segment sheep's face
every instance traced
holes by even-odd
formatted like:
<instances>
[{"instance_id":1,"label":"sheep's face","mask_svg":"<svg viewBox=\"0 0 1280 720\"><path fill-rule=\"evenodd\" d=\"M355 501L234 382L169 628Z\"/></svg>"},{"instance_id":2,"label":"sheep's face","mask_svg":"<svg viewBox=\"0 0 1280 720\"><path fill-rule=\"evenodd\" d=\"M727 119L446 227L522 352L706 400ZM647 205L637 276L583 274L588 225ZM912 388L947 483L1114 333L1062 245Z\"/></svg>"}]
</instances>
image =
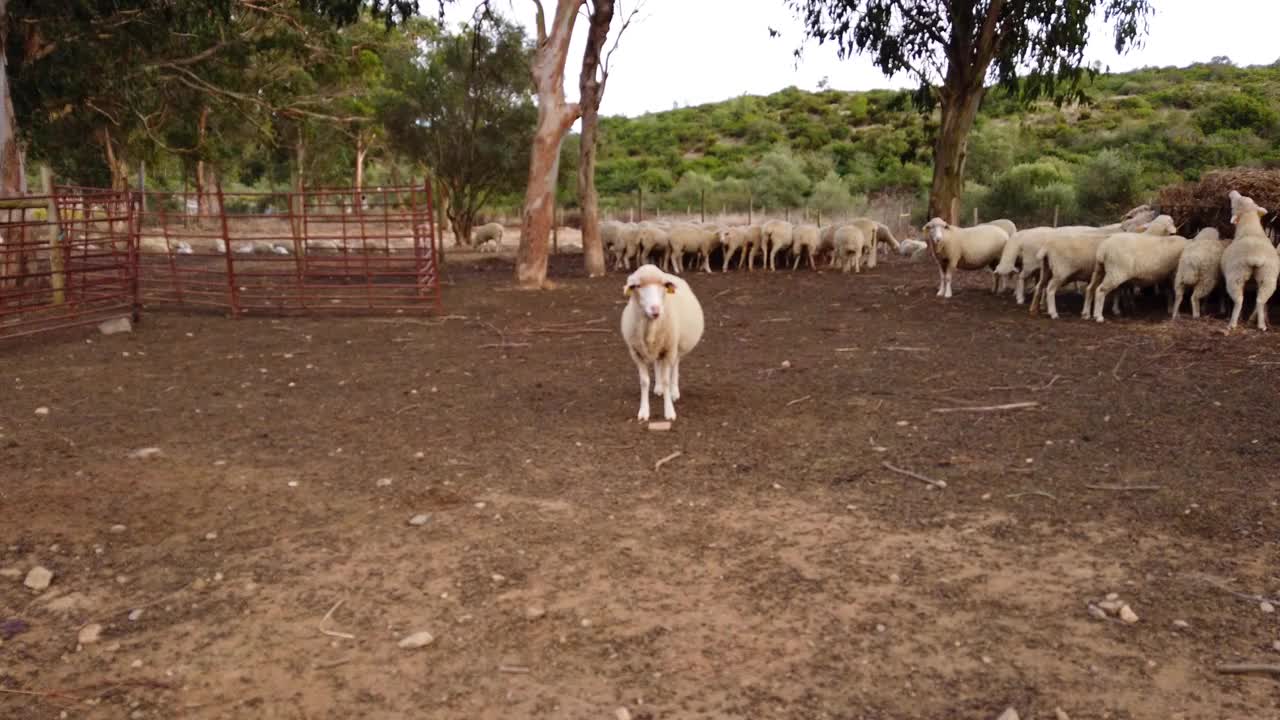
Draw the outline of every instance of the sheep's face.
<instances>
[{"instance_id":1,"label":"sheep's face","mask_svg":"<svg viewBox=\"0 0 1280 720\"><path fill-rule=\"evenodd\" d=\"M624 296L629 298L631 302L636 303L650 320L658 320L663 312L666 295L677 292L677 286L667 275L654 265L648 264L640 268L630 276L624 289Z\"/></svg>"},{"instance_id":2,"label":"sheep's face","mask_svg":"<svg viewBox=\"0 0 1280 720\"><path fill-rule=\"evenodd\" d=\"M948 227L946 221L936 216L923 226L922 231L925 238L935 243L939 242L942 238L943 231Z\"/></svg>"},{"instance_id":3,"label":"sheep's face","mask_svg":"<svg viewBox=\"0 0 1280 720\"><path fill-rule=\"evenodd\" d=\"M1268 213L1267 209L1259 206L1250 198L1242 195L1237 191L1232 190L1229 196L1232 206L1232 214L1231 221L1233 225L1239 223L1240 218L1251 212L1256 212L1259 220Z\"/></svg>"},{"instance_id":4,"label":"sheep's face","mask_svg":"<svg viewBox=\"0 0 1280 720\"><path fill-rule=\"evenodd\" d=\"M1143 232L1150 235L1163 236L1172 235L1176 233L1177 227L1171 216L1167 215L1160 215L1147 224L1139 225L1138 232Z\"/></svg>"}]
</instances>

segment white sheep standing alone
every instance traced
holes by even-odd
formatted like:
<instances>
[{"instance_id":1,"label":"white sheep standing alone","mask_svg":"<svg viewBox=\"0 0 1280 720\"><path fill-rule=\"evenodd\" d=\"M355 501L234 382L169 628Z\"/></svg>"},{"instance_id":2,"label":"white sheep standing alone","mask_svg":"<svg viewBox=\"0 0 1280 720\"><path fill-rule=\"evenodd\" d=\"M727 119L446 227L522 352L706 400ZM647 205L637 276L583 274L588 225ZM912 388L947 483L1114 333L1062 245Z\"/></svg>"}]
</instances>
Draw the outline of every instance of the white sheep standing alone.
<instances>
[{"instance_id":1,"label":"white sheep standing alone","mask_svg":"<svg viewBox=\"0 0 1280 720\"><path fill-rule=\"evenodd\" d=\"M1223 251L1221 265L1225 283L1225 289L1234 304L1227 331L1234 329L1237 325L1243 305L1245 284L1251 279L1257 283L1256 305L1254 314L1250 316L1250 321L1256 314L1259 330L1266 331L1267 318L1266 305L1276 288L1277 278L1280 273L1280 258L1263 229L1261 219L1267 212L1266 208L1258 206L1252 199L1234 190L1229 193L1232 209L1231 221L1235 226L1235 237Z\"/></svg>"},{"instance_id":2,"label":"white sheep standing alone","mask_svg":"<svg viewBox=\"0 0 1280 720\"><path fill-rule=\"evenodd\" d=\"M480 226L473 230L471 244L473 248L478 248L490 241L495 242L495 247L500 248L502 244L504 232L504 228L502 224L497 222L492 222Z\"/></svg>"},{"instance_id":3,"label":"white sheep standing alone","mask_svg":"<svg viewBox=\"0 0 1280 720\"><path fill-rule=\"evenodd\" d=\"M621 333L639 373L641 396L637 416L640 421L648 421L650 414L649 398L650 388L649 365L654 369L654 392L664 399L664 418L671 421L676 418L674 402L679 399L679 364L681 359L697 345L704 331L704 318L701 306L688 283L680 277L666 273L650 263L640 267L628 277L623 293L628 300L621 317Z\"/></svg>"},{"instance_id":4,"label":"white sheep standing alone","mask_svg":"<svg viewBox=\"0 0 1280 720\"><path fill-rule=\"evenodd\" d=\"M1160 215L1148 224L1143 233L1117 233L1109 236L1099 244L1095 253L1095 263L1087 292L1094 293L1093 317L1096 322L1104 322L1105 299L1109 293L1128 282L1141 286L1155 286L1170 279L1177 271L1179 260L1189 240L1176 235L1176 224L1170 215Z\"/></svg>"},{"instance_id":5,"label":"white sheep standing alone","mask_svg":"<svg viewBox=\"0 0 1280 720\"><path fill-rule=\"evenodd\" d=\"M956 269L975 270L986 268L995 269L1009 236L1002 228L990 225L980 225L968 228L962 228L951 225L939 217L935 217L922 228L939 266L940 283L937 295L946 298L952 298L952 280ZM993 293L998 286L998 276L993 273Z\"/></svg>"},{"instance_id":6,"label":"white sheep standing alone","mask_svg":"<svg viewBox=\"0 0 1280 720\"><path fill-rule=\"evenodd\" d=\"M1221 259L1224 247L1218 231L1212 227L1206 227L1199 232L1183 251L1175 274L1174 285L1175 296L1171 318L1177 320L1186 287L1192 288L1190 302L1193 319L1201 316L1201 301L1217 287L1221 269Z\"/></svg>"}]
</instances>

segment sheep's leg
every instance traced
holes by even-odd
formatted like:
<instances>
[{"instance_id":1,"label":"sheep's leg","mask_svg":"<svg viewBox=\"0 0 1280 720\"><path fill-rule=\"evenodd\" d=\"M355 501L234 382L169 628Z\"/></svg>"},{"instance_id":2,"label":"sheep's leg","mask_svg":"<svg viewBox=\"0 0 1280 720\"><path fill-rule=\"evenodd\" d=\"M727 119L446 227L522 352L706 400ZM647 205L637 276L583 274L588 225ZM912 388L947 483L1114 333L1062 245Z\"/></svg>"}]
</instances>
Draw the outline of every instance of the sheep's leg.
<instances>
[{"instance_id":1,"label":"sheep's leg","mask_svg":"<svg viewBox=\"0 0 1280 720\"><path fill-rule=\"evenodd\" d=\"M1055 277L1047 283L1044 291L1045 299L1045 303L1049 316L1053 319L1059 319L1056 304L1056 297L1057 291L1061 284Z\"/></svg>"},{"instance_id":2,"label":"sheep's leg","mask_svg":"<svg viewBox=\"0 0 1280 720\"><path fill-rule=\"evenodd\" d=\"M809 250L809 264L811 270L816 270L816 261L814 255L814 248L811 247Z\"/></svg>"},{"instance_id":3,"label":"sheep's leg","mask_svg":"<svg viewBox=\"0 0 1280 720\"><path fill-rule=\"evenodd\" d=\"M1276 288L1276 278L1259 280L1256 298L1255 312L1258 316L1258 327L1260 331L1267 331L1267 305Z\"/></svg>"},{"instance_id":4,"label":"sheep's leg","mask_svg":"<svg viewBox=\"0 0 1280 720\"><path fill-rule=\"evenodd\" d=\"M779 247L775 246L771 251L769 259L769 271L776 271L776 264L777 256L782 249Z\"/></svg>"},{"instance_id":5,"label":"sheep's leg","mask_svg":"<svg viewBox=\"0 0 1280 720\"><path fill-rule=\"evenodd\" d=\"M733 257L738 252L738 248L728 249L723 255L722 272L727 272Z\"/></svg>"},{"instance_id":6,"label":"sheep's leg","mask_svg":"<svg viewBox=\"0 0 1280 720\"><path fill-rule=\"evenodd\" d=\"M674 402L680 400L679 379L679 357L675 356L671 362L670 367L671 378L669 384L671 400Z\"/></svg>"},{"instance_id":7,"label":"sheep's leg","mask_svg":"<svg viewBox=\"0 0 1280 720\"><path fill-rule=\"evenodd\" d=\"M703 268L704 272L708 273L712 273L710 262L711 252L704 249L703 254Z\"/></svg>"},{"instance_id":8,"label":"sheep's leg","mask_svg":"<svg viewBox=\"0 0 1280 720\"><path fill-rule=\"evenodd\" d=\"M1184 285L1175 281L1174 288L1174 297L1171 315L1171 320L1177 320L1184 295ZM1192 301L1192 308L1193 318L1198 317L1198 310L1196 307L1196 298L1195 291L1193 288Z\"/></svg>"},{"instance_id":9,"label":"sheep's leg","mask_svg":"<svg viewBox=\"0 0 1280 720\"><path fill-rule=\"evenodd\" d=\"M1238 283L1233 281L1227 285L1226 289L1234 304L1227 330L1228 333L1237 326L1243 305L1243 298L1244 282L1242 278Z\"/></svg>"},{"instance_id":10,"label":"sheep's leg","mask_svg":"<svg viewBox=\"0 0 1280 720\"><path fill-rule=\"evenodd\" d=\"M631 356L637 367L640 383L640 405L637 415L638 421L647 421L650 416L649 393L650 395L650 380L649 371L647 365L633 352Z\"/></svg>"},{"instance_id":11,"label":"sheep's leg","mask_svg":"<svg viewBox=\"0 0 1280 720\"><path fill-rule=\"evenodd\" d=\"M654 394L660 397L666 397L668 388L668 378L667 367L668 363L661 358L654 360Z\"/></svg>"},{"instance_id":12,"label":"sheep's leg","mask_svg":"<svg viewBox=\"0 0 1280 720\"><path fill-rule=\"evenodd\" d=\"M801 247L796 250L792 268L793 271L797 270L802 259L804 249Z\"/></svg>"},{"instance_id":13,"label":"sheep's leg","mask_svg":"<svg viewBox=\"0 0 1280 720\"><path fill-rule=\"evenodd\" d=\"M938 291L936 295L939 297L945 297L947 275L945 267L941 264L939 264L940 282Z\"/></svg>"},{"instance_id":14,"label":"sheep's leg","mask_svg":"<svg viewBox=\"0 0 1280 720\"><path fill-rule=\"evenodd\" d=\"M879 246L878 242L872 242L870 249L870 254L866 265L869 270L873 269L877 266L878 258L878 250Z\"/></svg>"},{"instance_id":15,"label":"sheep's leg","mask_svg":"<svg viewBox=\"0 0 1280 720\"><path fill-rule=\"evenodd\" d=\"M745 262L749 272L754 270L754 261L756 250L755 244L746 246L744 256L740 261L739 270Z\"/></svg>"},{"instance_id":16,"label":"sheep's leg","mask_svg":"<svg viewBox=\"0 0 1280 720\"><path fill-rule=\"evenodd\" d=\"M1193 288L1191 299L1192 318L1199 319L1201 315L1201 306L1204 294L1200 292L1201 285Z\"/></svg>"},{"instance_id":17,"label":"sheep's leg","mask_svg":"<svg viewBox=\"0 0 1280 720\"><path fill-rule=\"evenodd\" d=\"M1017 275L1015 287L1015 297L1017 305L1021 305L1025 303L1025 278L1020 271Z\"/></svg>"},{"instance_id":18,"label":"sheep's leg","mask_svg":"<svg viewBox=\"0 0 1280 720\"><path fill-rule=\"evenodd\" d=\"M998 295L1000 291L1001 287L1001 282L1002 276L998 274L993 271L991 274L993 283L992 284L992 291L991 291L993 295Z\"/></svg>"},{"instance_id":19,"label":"sheep's leg","mask_svg":"<svg viewBox=\"0 0 1280 720\"><path fill-rule=\"evenodd\" d=\"M676 414L674 404L674 369L676 361L673 357L666 362L660 364L658 372L665 374L664 380L668 391L663 395L664 417L666 420L671 421L676 419Z\"/></svg>"}]
</instances>

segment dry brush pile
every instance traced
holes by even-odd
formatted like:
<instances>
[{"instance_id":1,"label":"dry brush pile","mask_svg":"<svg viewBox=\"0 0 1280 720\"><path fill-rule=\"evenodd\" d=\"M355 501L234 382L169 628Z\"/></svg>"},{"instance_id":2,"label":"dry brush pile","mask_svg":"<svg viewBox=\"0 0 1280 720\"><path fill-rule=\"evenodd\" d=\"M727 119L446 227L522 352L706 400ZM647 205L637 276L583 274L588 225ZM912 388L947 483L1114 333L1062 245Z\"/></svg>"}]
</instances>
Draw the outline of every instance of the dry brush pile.
<instances>
[{"instance_id":1,"label":"dry brush pile","mask_svg":"<svg viewBox=\"0 0 1280 720\"><path fill-rule=\"evenodd\" d=\"M1233 189L1250 198L1270 211L1263 220L1263 226L1274 235L1276 221L1280 216L1280 170L1248 168L1236 168L1206 173L1199 182L1190 182L1166 187L1160 191L1157 200L1160 211L1173 217L1179 228L1179 234L1185 237L1193 237L1204 227L1214 227L1226 238L1235 236L1231 221L1231 206L1228 195Z\"/></svg>"}]
</instances>

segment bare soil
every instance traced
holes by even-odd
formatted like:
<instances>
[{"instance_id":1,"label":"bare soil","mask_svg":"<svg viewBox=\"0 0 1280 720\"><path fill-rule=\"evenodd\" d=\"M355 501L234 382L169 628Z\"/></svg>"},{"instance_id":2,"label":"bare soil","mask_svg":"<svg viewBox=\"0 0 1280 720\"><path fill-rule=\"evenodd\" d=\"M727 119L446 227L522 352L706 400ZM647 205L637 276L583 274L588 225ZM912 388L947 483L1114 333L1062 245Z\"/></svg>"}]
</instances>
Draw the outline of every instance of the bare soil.
<instances>
[{"instance_id":1,"label":"bare soil","mask_svg":"<svg viewBox=\"0 0 1280 720\"><path fill-rule=\"evenodd\" d=\"M511 292L506 260L453 261L446 269L446 317L272 320L148 313L132 335L104 337L79 331L0 346L0 571L0 622L13 636L0 644L0 718L613 718L622 707L634 718L992 718L1012 706L1025 718L1183 719L1280 717L1280 685L1274 677L1217 675L1220 662L1279 662L1280 623L1246 595L1280 596L1277 387L1280 335L1249 330L1223 338L1221 320L1163 322L1160 307L1099 326L1066 313L1060 322L1032 318L973 274L949 302L934 297L936 274L930 264L890 260L868 274L762 272L690 277L708 313L706 338L683 365L680 418L671 432L651 432L635 422L638 382L616 331L623 277L581 278L576 255L554 259L557 291ZM1092 618L1085 604L1115 592L1141 617L1136 624ZM56 573L43 594L24 589L21 575L37 563ZM425 629L435 641L422 649L400 649L398 639ZM103 625L100 641L78 647L77 632L89 622ZM943 490L882 467L883 462L947 483ZM1030 410L935 412L1031 401ZM131 460L130 452L154 445L159 457Z\"/></svg>"}]
</instances>

